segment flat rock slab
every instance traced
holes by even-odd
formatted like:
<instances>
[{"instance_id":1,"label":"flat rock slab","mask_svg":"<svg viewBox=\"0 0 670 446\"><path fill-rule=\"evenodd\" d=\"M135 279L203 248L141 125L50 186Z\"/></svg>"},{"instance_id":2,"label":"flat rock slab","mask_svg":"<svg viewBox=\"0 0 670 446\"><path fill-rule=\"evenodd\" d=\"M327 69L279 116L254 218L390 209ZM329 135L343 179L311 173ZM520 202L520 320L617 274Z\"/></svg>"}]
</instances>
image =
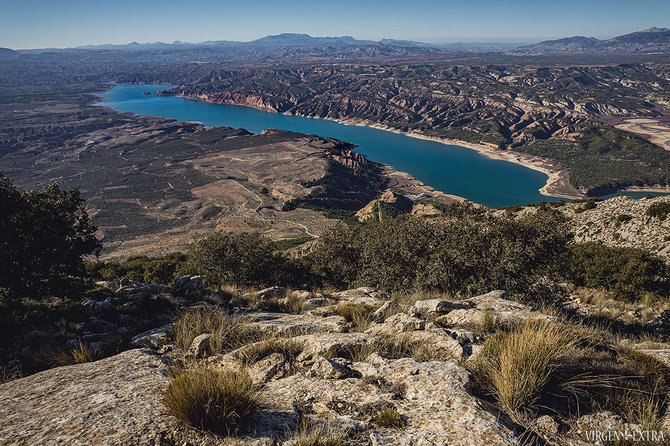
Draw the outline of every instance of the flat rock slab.
<instances>
[{"instance_id":1,"label":"flat rock slab","mask_svg":"<svg viewBox=\"0 0 670 446\"><path fill-rule=\"evenodd\" d=\"M347 327L345 319L340 316L336 316L322 317L305 314L272 313L270 312L260 312L247 315L250 320L250 324L255 327L268 334L285 335L293 335L317 333L340 333L346 331Z\"/></svg>"},{"instance_id":2,"label":"flat rock slab","mask_svg":"<svg viewBox=\"0 0 670 446\"><path fill-rule=\"evenodd\" d=\"M170 429L174 419L167 414L161 402L164 387L168 381L168 366L165 360L146 349L135 349L95 362L51 369L28 377L0 385L0 445L89 445L93 444L126 445L155 445Z\"/></svg>"}]
</instances>

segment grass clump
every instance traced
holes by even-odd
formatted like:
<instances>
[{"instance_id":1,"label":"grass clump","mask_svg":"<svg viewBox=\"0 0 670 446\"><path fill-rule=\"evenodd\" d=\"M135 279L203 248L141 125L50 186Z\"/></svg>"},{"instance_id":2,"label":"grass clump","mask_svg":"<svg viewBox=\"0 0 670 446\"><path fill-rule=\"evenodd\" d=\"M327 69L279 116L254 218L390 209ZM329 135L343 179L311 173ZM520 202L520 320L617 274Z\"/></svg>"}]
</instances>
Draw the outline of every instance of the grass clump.
<instances>
[{"instance_id":1,"label":"grass clump","mask_svg":"<svg viewBox=\"0 0 670 446\"><path fill-rule=\"evenodd\" d=\"M365 362L370 355L375 352L390 358L395 359L406 357L412 357L415 352L421 345L412 342L410 333L403 333L391 335L380 335L375 342L364 344L360 344L350 347L344 354L345 358L355 362Z\"/></svg>"},{"instance_id":2,"label":"grass clump","mask_svg":"<svg viewBox=\"0 0 670 446\"><path fill-rule=\"evenodd\" d=\"M405 426L405 421L398 411L394 408L385 408L376 415L372 421L376 426L383 428L394 428L399 429Z\"/></svg>"},{"instance_id":3,"label":"grass clump","mask_svg":"<svg viewBox=\"0 0 670 446\"><path fill-rule=\"evenodd\" d=\"M486 386L491 391L502 408L511 415L517 414L520 410L533 405L556 369L559 362L575 345L574 337L562 325L528 320L525 324L507 333L501 331L486 341L479 357L475 362L475 369Z\"/></svg>"},{"instance_id":4,"label":"grass clump","mask_svg":"<svg viewBox=\"0 0 670 446\"><path fill-rule=\"evenodd\" d=\"M349 303L338 304L336 309L337 313L345 319L348 323L352 324L353 331L364 331L372 324L372 314L375 310L375 308L369 306Z\"/></svg>"},{"instance_id":5,"label":"grass clump","mask_svg":"<svg viewBox=\"0 0 670 446\"><path fill-rule=\"evenodd\" d=\"M347 430L337 429L330 426L320 425L314 425L304 421L300 425L298 431L289 436L291 446L340 446L346 444L349 434Z\"/></svg>"},{"instance_id":6,"label":"grass clump","mask_svg":"<svg viewBox=\"0 0 670 446\"><path fill-rule=\"evenodd\" d=\"M245 366L250 366L260 361L274 353L279 353L283 355L285 359L289 364L293 364L298 355L302 352L303 348L302 344L296 341L289 339L285 339L273 337L268 337L259 342L249 345L235 355L242 361Z\"/></svg>"},{"instance_id":7,"label":"grass clump","mask_svg":"<svg viewBox=\"0 0 670 446\"><path fill-rule=\"evenodd\" d=\"M247 432L251 426L259 409L259 403L258 389L246 373L227 370L218 370L204 367L185 371L173 378L168 385L164 397L164 403L170 413L183 422L197 428L232 435Z\"/></svg>"},{"instance_id":8,"label":"grass clump","mask_svg":"<svg viewBox=\"0 0 670 446\"><path fill-rule=\"evenodd\" d=\"M475 321L475 322L471 328L474 333L481 337L486 337L497 332L505 329L506 325L502 318L498 317L492 310L486 309L481 318Z\"/></svg>"},{"instance_id":9,"label":"grass clump","mask_svg":"<svg viewBox=\"0 0 670 446\"><path fill-rule=\"evenodd\" d=\"M233 350L247 344L261 339L260 330L252 326L246 318L232 316L220 309L203 306L199 306L186 311L175 321L173 328L175 343L180 349L188 349L194 338L203 333L210 333L210 353L221 353Z\"/></svg>"},{"instance_id":10,"label":"grass clump","mask_svg":"<svg viewBox=\"0 0 670 446\"><path fill-rule=\"evenodd\" d=\"M46 367L56 367L87 363L100 359L102 356L101 352L93 349L88 345L84 343L80 343L77 347L67 350L54 345L45 346L34 354L33 358L37 363L42 364Z\"/></svg>"},{"instance_id":11,"label":"grass clump","mask_svg":"<svg viewBox=\"0 0 670 446\"><path fill-rule=\"evenodd\" d=\"M540 321L528 321L524 324L511 327L508 331L500 331L487 340L479 356L468 365L477 379L481 393L493 397L501 408L520 424L528 426L527 422L537 415L559 413L567 419L601 411L610 411L621 416L627 421L652 428L658 425L667 410L666 396L670 391L670 369L654 357L627 347L601 330Z\"/></svg>"}]
</instances>

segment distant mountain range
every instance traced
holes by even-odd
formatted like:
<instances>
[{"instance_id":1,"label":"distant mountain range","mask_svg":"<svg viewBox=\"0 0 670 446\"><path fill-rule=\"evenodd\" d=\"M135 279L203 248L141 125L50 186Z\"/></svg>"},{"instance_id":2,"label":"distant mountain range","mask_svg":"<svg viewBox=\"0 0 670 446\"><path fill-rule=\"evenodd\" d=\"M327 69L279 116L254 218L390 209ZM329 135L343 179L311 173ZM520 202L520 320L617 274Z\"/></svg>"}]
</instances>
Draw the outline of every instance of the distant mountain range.
<instances>
[{"instance_id":1,"label":"distant mountain range","mask_svg":"<svg viewBox=\"0 0 670 446\"><path fill-rule=\"evenodd\" d=\"M446 53L451 52L502 52L512 55L593 54L647 54L670 53L670 28L652 28L606 40L589 37L578 36L546 41L531 45L498 42L478 43L429 43L406 40L388 39L374 40L358 40L351 36L329 37L314 37L306 34L288 33L266 36L249 42L233 41L208 41L197 43L177 41L170 43L159 42L143 43L92 45L61 49L53 48L15 51L0 47L0 59L13 58L22 53L67 52L85 50L104 51L173 53L207 53L204 55L231 53L253 54L258 57L275 57L278 50L287 49L291 55L322 57L327 56L330 51L335 58L348 57L389 56ZM309 52L316 49L314 54Z\"/></svg>"},{"instance_id":2,"label":"distant mountain range","mask_svg":"<svg viewBox=\"0 0 670 446\"><path fill-rule=\"evenodd\" d=\"M572 54L576 53L591 54L629 54L670 53L670 28L653 28L605 40L601 40L591 37L578 36L554 40L547 40L534 45L524 46L508 51L511 54Z\"/></svg>"}]
</instances>

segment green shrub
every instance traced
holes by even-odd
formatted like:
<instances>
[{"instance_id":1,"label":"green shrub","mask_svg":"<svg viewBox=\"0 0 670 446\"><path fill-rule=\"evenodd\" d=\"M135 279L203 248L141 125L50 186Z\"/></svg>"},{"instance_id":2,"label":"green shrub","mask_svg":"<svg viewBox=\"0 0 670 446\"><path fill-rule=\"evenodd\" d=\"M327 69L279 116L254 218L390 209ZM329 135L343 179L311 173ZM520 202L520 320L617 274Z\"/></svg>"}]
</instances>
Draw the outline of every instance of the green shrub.
<instances>
[{"instance_id":1,"label":"green shrub","mask_svg":"<svg viewBox=\"0 0 670 446\"><path fill-rule=\"evenodd\" d=\"M225 284L245 287L252 286L269 286L278 284L303 288L311 288L315 283L315 279L299 260L288 258L275 251L275 244L269 239L258 234L216 232L198 241L189 254L188 266L185 270L191 273L204 275L209 286L221 286Z\"/></svg>"},{"instance_id":2,"label":"green shrub","mask_svg":"<svg viewBox=\"0 0 670 446\"><path fill-rule=\"evenodd\" d=\"M230 435L248 432L260 407L258 389L246 373L226 370L219 370L208 368L198 368L183 372L172 379L167 387L164 398L164 403L170 413L181 421L194 427Z\"/></svg>"},{"instance_id":3,"label":"green shrub","mask_svg":"<svg viewBox=\"0 0 670 446\"><path fill-rule=\"evenodd\" d=\"M562 217L556 211L545 209L519 218L490 216L476 209L454 209L452 214L429 219L409 216L402 216L370 226L339 227L326 233L317 241L314 250L305 258L314 273L326 283L340 289L358 286L371 286L390 291L405 291L414 290L469 294L499 289L541 297L535 285L549 277L555 278L560 272L558 267L570 238Z\"/></svg>"},{"instance_id":4,"label":"green shrub","mask_svg":"<svg viewBox=\"0 0 670 446\"><path fill-rule=\"evenodd\" d=\"M154 284L171 285L175 280L183 275L187 258L186 254L180 253L172 253L167 255L159 257L136 256L123 261L92 262L87 264L87 268L93 277L99 280L118 281L124 278L149 284Z\"/></svg>"},{"instance_id":5,"label":"green shrub","mask_svg":"<svg viewBox=\"0 0 670 446\"><path fill-rule=\"evenodd\" d=\"M670 284L667 280L668 268L662 259L643 250L635 248L620 248L608 247L598 243L591 242L571 245L568 266L568 277L575 285L596 288L600 288L613 292L618 298L631 300L641 297L646 291L666 296L670 293Z\"/></svg>"},{"instance_id":6,"label":"green shrub","mask_svg":"<svg viewBox=\"0 0 670 446\"><path fill-rule=\"evenodd\" d=\"M648 207L645 213L647 215L654 218L658 218L659 220L663 221L667 218L670 213L670 202L659 202L653 204Z\"/></svg>"}]
</instances>

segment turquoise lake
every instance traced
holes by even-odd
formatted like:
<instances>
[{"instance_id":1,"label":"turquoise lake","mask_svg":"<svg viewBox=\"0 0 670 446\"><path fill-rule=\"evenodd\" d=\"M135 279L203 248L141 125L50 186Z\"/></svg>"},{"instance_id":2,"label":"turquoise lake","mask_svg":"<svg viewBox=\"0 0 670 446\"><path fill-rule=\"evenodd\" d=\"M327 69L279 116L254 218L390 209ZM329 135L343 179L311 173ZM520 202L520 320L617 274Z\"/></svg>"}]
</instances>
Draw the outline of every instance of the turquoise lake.
<instances>
[{"instance_id":1,"label":"turquoise lake","mask_svg":"<svg viewBox=\"0 0 670 446\"><path fill-rule=\"evenodd\" d=\"M423 140L395 133L363 126L346 125L334 121L277 114L242 106L214 104L170 96L144 95L145 91L153 93L172 88L168 85L146 85L116 85L109 91L97 95L105 99L100 105L110 107L120 112L130 112L144 116L157 116L185 121L196 121L208 126L226 126L243 129L256 133L268 128L274 128L329 137L356 144L357 151L373 161L393 166L397 170L407 172L426 184L446 193L460 196L492 208L508 205L536 203L542 201L557 201L558 198L544 196L537 191L544 186L547 178L545 174L513 163L490 159L473 150L458 146Z\"/></svg>"}]
</instances>

